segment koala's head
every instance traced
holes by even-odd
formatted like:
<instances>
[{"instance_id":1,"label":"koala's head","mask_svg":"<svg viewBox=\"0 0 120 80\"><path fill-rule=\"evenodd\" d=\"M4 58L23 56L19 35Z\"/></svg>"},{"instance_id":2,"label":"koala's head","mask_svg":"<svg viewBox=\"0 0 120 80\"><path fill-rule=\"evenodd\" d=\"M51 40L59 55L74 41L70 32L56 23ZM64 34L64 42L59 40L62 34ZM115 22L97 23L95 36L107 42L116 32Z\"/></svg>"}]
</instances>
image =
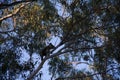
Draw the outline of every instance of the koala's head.
<instances>
[{"instance_id":1,"label":"koala's head","mask_svg":"<svg viewBox=\"0 0 120 80\"><path fill-rule=\"evenodd\" d=\"M50 49L52 49L56 47L51 43L48 45Z\"/></svg>"}]
</instances>

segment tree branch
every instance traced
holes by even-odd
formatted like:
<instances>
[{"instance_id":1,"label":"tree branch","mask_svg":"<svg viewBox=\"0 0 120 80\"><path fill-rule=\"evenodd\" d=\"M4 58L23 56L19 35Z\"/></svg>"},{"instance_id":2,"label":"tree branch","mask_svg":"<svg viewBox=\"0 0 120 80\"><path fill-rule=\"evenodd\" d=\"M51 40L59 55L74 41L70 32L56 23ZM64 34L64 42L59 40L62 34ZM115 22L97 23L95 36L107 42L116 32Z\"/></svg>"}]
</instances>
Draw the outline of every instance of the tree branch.
<instances>
[{"instance_id":1,"label":"tree branch","mask_svg":"<svg viewBox=\"0 0 120 80\"><path fill-rule=\"evenodd\" d=\"M42 67L45 62L45 61L49 59L60 55L65 53L77 50L82 49L95 49L103 47L104 46L97 47L93 47L79 48L71 50L68 50L61 52L62 50L68 47L69 46L64 46L66 47L63 47L57 52L52 55L45 57L42 62L41 62L36 70L31 74L30 75L27 79L28 80L32 80L33 78L39 71ZM60 45L56 46L58 47L62 46ZM54 51L52 51L53 53L56 49L55 47Z\"/></svg>"},{"instance_id":2,"label":"tree branch","mask_svg":"<svg viewBox=\"0 0 120 80\"><path fill-rule=\"evenodd\" d=\"M73 62L69 62L66 64L75 64L76 65L81 64L92 65L87 62L75 61L71 61Z\"/></svg>"},{"instance_id":3,"label":"tree branch","mask_svg":"<svg viewBox=\"0 0 120 80\"><path fill-rule=\"evenodd\" d=\"M39 71L42 67L46 60L47 60L56 56L59 56L55 54L58 53L62 51L65 47L64 47L59 50L59 51L52 55L44 58L35 71L31 73L29 77L28 76L27 80L32 80L34 77ZM56 49L62 45L63 44L58 44L60 45L56 46L56 48L49 53L53 53ZM59 55L60 55L60 54L59 53Z\"/></svg>"},{"instance_id":4,"label":"tree branch","mask_svg":"<svg viewBox=\"0 0 120 80\"><path fill-rule=\"evenodd\" d=\"M1 19L0 17L0 21L2 21L8 18L13 16L18 13L21 9L22 8L27 4L28 4L30 3L28 2L25 4L23 4L12 13L2 17Z\"/></svg>"},{"instance_id":5,"label":"tree branch","mask_svg":"<svg viewBox=\"0 0 120 80\"><path fill-rule=\"evenodd\" d=\"M59 78L55 79L58 80L69 80L76 79L80 79L80 80L84 78L84 79L88 77L90 77L101 74L102 74L106 73L103 71L104 72L100 72L89 75L76 77L71 77ZM119 69L120 67L115 67L117 68L112 68L107 70L107 71L105 72L109 72L110 70Z\"/></svg>"},{"instance_id":6,"label":"tree branch","mask_svg":"<svg viewBox=\"0 0 120 80\"><path fill-rule=\"evenodd\" d=\"M12 3L8 4L2 3L0 5L0 9L4 9L9 7L12 6L17 5L21 3L31 2L36 1L38 0L23 0L21 1L16 1Z\"/></svg>"}]
</instances>

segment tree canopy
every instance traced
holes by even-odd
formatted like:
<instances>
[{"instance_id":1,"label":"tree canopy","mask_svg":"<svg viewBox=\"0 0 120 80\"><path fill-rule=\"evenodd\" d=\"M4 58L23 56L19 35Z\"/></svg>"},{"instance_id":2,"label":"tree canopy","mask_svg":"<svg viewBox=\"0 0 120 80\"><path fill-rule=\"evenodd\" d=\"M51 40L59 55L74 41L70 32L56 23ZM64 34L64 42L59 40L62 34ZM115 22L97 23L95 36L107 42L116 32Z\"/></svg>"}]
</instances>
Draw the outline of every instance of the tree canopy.
<instances>
[{"instance_id":1,"label":"tree canopy","mask_svg":"<svg viewBox=\"0 0 120 80\"><path fill-rule=\"evenodd\" d=\"M120 1L118 0L18 0L1 0L0 3L0 79L5 80L13 80L21 78L29 80L40 79L42 75L40 71L44 66L45 62L48 62L49 72L51 76L51 80L74 80L72 79L79 80L115 80L120 79L120 43L119 45L120 37L120 7L119 9ZM52 49L48 49L46 56L41 61L41 52L51 43L56 47ZM82 64L88 65L88 68L80 69L82 68ZM34 55L37 55L38 59L33 58ZM26 56L27 56L27 59L21 59ZM75 66L79 66L79 69L76 69Z\"/></svg>"}]
</instances>

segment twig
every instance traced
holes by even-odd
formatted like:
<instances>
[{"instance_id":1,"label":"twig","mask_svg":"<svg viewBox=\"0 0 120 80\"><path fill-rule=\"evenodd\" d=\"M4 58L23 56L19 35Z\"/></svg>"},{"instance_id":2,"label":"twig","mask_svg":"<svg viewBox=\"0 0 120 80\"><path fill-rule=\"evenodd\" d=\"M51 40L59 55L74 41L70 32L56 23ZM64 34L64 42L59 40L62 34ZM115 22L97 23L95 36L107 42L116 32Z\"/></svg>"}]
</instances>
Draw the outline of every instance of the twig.
<instances>
[{"instance_id":1,"label":"twig","mask_svg":"<svg viewBox=\"0 0 120 80\"><path fill-rule=\"evenodd\" d=\"M22 8L27 4L29 4L31 2L27 2L26 4L23 4L12 13L2 17L1 19L0 17L0 21L3 21L4 20L17 14L21 9Z\"/></svg>"},{"instance_id":2,"label":"twig","mask_svg":"<svg viewBox=\"0 0 120 80\"><path fill-rule=\"evenodd\" d=\"M20 1L16 1L12 3L8 4L2 3L0 5L0 9L4 9L9 7L12 6L17 5L23 3L37 1L35 0L24 0Z\"/></svg>"},{"instance_id":3,"label":"twig","mask_svg":"<svg viewBox=\"0 0 120 80\"><path fill-rule=\"evenodd\" d=\"M100 74L104 74L105 72L103 71L104 72L100 72L89 75L76 77L71 77L59 78L55 80L69 80L67 79L71 80L76 79L80 79L81 80L82 78L94 76ZM112 68L107 70L106 72L108 72L111 70L117 69L120 68L120 67L116 67L118 68Z\"/></svg>"}]
</instances>

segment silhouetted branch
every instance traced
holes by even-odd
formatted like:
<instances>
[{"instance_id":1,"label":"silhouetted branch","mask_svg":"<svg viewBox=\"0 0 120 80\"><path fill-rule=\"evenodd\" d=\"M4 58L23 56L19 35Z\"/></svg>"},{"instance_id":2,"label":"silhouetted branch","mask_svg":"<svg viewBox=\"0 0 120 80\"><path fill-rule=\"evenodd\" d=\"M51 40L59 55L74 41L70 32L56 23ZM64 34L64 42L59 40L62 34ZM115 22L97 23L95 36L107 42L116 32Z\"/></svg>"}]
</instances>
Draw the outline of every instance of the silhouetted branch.
<instances>
[{"instance_id":1,"label":"silhouetted branch","mask_svg":"<svg viewBox=\"0 0 120 80\"><path fill-rule=\"evenodd\" d=\"M98 49L104 46L97 47L96 45L96 47L92 47L80 48L75 49L71 50L66 50L62 52L60 52L69 46L65 46L63 47L57 52L52 55L45 57L41 63L39 65L35 71L31 74L30 75L27 80L32 80L33 78L39 71L42 67L45 62L45 61L49 59L60 55L65 53L77 50L82 49L97 49L98 47ZM57 48L61 46L62 45L58 45ZM55 47L54 51L51 52L51 53L55 51L56 49Z\"/></svg>"},{"instance_id":2,"label":"silhouetted branch","mask_svg":"<svg viewBox=\"0 0 120 80\"><path fill-rule=\"evenodd\" d=\"M39 71L42 67L46 60L50 59L51 58L56 56L54 56L50 57L50 56L46 57L45 57L39 65L36 70L31 73L27 79L28 80L33 80L34 77ZM52 51L51 52L51 53L55 51L60 45L60 44ZM64 48L62 48L57 52L59 52ZM54 53L53 55L55 55Z\"/></svg>"},{"instance_id":3,"label":"silhouetted branch","mask_svg":"<svg viewBox=\"0 0 120 80\"><path fill-rule=\"evenodd\" d=\"M2 3L0 5L0 9L4 9L9 7L12 6L17 5L23 3L36 1L38 0L23 0L21 1L16 1L12 3L8 4Z\"/></svg>"}]
</instances>

